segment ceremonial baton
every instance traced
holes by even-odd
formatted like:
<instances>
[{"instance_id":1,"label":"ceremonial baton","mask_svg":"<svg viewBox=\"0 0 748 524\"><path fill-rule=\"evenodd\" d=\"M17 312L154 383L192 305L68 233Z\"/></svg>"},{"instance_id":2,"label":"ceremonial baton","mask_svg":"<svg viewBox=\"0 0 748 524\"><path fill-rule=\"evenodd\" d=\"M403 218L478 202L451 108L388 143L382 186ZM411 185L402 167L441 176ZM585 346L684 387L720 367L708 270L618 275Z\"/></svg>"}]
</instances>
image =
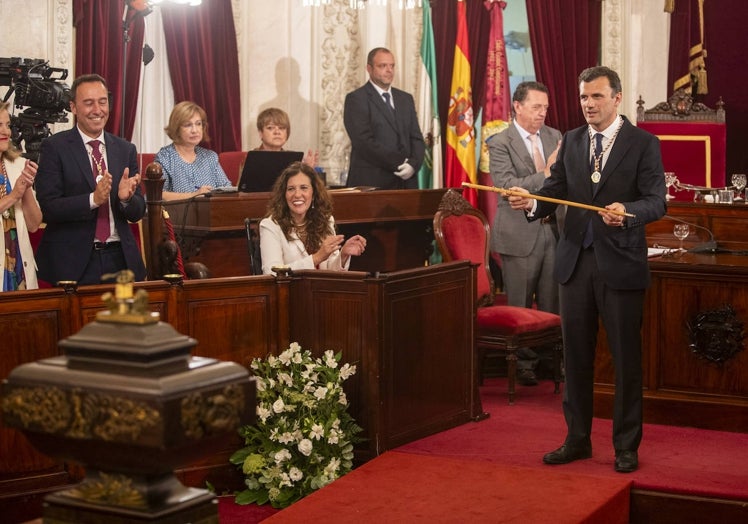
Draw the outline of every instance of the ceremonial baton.
<instances>
[{"instance_id":1,"label":"ceremonial baton","mask_svg":"<svg viewBox=\"0 0 748 524\"><path fill-rule=\"evenodd\" d=\"M465 187L480 190L490 191L499 193L505 196L518 196L526 198L545 201L553 203L575 207L627 217L635 218L634 214L621 211L613 210L581 203L565 200L526 193L519 192L497 187L481 185L463 182L461 186Z\"/></svg>"}]
</instances>

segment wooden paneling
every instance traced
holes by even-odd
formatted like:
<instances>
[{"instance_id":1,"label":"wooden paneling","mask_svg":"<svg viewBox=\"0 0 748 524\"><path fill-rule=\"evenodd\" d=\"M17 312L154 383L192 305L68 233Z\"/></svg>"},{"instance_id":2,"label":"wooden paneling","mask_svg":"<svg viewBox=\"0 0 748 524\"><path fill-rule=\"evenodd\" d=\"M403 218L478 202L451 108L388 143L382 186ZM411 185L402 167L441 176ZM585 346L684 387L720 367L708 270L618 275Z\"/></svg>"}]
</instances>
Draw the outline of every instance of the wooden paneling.
<instances>
[{"instance_id":1,"label":"wooden paneling","mask_svg":"<svg viewBox=\"0 0 748 524\"><path fill-rule=\"evenodd\" d=\"M423 266L430 254L433 239L432 220L444 190L412 190L357 192L333 192L334 215L339 232L347 237L359 233L367 238L366 254L353 259L350 270L373 272L391 271ZM168 203L165 207L171 218L185 261L204 263L215 277L235 276L250 274L250 269L245 222L245 218L258 219L266 216L269 193L234 193Z\"/></svg>"},{"instance_id":2,"label":"wooden paneling","mask_svg":"<svg viewBox=\"0 0 748 524\"><path fill-rule=\"evenodd\" d=\"M171 284L164 281L137 283L136 288L147 289L152 306L162 314L161 320L198 341L192 355L250 364L251 359L281 353L292 340L319 355L328 349L342 351L344 360L358 366L358 371L345 385L352 413L367 439L356 448L357 458L364 461L398 445L469 420L476 407L473 359L474 314L474 270L466 261L388 273L307 271L288 276L254 276L192 280ZM110 286L84 286L69 293L55 289L0 294L0 328L3 334L3 353L0 363L1 379L21 364L59 355L58 340L76 333L102 309L101 296ZM83 470L51 460L35 451L20 432L0 427L0 514L18 521L39 517L42 495L81 480ZM241 444L238 434L212 446L211 455L176 472L180 480L186 484L203 488L208 481L220 492L241 489L242 475L227 460ZM433 322L440 317L449 321Z\"/></svg>"},{"instance_id":3,"label":"wooden paneling","mask_svg":"<svg viewBox=\"0 0 748 524\"><path fill-rule=\"evenodd\" d=\"M748 432L748 341L744 339L737 355L723 363L714 363L695 352L690 329L697 315L731 306L734 310L736 319L748 329L748 250L748 206L742 203L730 205L679 203L670 203L668 214L712 230L721 252L714 254L685 253L681 256L658 257L650 260L652 283L646 294L643 323L644 422L681 425L721 430ZM614 370L605 339L605 332L601 329L596 359L595 412L597 416L610 417L612 413ZM672 220L663 219L647 226L649 246L655 242L671 246L678 246L672 235ZM687 248L709 239L708 232L691 228L695 238L686 243ZM721 335L717 333L716 338L719 346Z\"/></svg>"}]
</instances>

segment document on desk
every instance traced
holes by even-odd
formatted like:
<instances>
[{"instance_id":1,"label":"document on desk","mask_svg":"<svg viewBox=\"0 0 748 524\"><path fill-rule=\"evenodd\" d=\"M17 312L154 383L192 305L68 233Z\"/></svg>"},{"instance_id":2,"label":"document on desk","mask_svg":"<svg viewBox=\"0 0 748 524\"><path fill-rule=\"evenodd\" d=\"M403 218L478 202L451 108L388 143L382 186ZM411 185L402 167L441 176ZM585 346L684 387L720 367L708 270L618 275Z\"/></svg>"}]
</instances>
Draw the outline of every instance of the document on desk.
<instances>
[{"instance_id":1,"label":"document on desk","mask_svg":"<svg viewBox=\"0 0 748 524\"><path fill-rule=\"evenodd\" d=\"M648 258L656 257L660 256L677 251L677 248L653 247L648 247Z\"/></svg>"}]
</instances>

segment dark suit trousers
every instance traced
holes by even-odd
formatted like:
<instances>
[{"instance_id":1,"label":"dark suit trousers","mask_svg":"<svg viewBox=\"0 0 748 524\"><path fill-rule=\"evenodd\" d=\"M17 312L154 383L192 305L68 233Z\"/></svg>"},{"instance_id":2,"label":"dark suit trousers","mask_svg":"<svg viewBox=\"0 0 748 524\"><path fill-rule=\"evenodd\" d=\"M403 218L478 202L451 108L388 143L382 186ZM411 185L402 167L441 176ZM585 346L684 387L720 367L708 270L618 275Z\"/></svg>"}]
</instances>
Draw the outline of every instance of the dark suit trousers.
<instances>
[{"instance_id":1,"label":"dark suit trousers","mask_svg":"<svg viewBox=\"0 0 748 524\"><path fill-rule=\"evenodd\" d=\"M83 274L78 282L79 285L92 284L101 284L103 275L116 273L128 268L120 242L108 244L107 249L94 249L90 252L89 261Z\"/></svg>"},{"instance_id":2,"label":"dark suit trousers","mask_svg":"<svg viewBox=\"0 0 748 524\"><path fill-rule=\"evenodd\" d=\"M641 331L643 310L644 290L613 290L605 284L599 275L593 246L582 251L571 279L560 287L560 303L564 344L566 381L563 399L563 408L568 430L566 443L575 445L590 441L593 411L593 393L595 353L598 330L598 318L602 319L615 368L615 389L613 423L613 441L615 450L638 450L642 434L642 380Z\"/></svg>"}]
</instances>

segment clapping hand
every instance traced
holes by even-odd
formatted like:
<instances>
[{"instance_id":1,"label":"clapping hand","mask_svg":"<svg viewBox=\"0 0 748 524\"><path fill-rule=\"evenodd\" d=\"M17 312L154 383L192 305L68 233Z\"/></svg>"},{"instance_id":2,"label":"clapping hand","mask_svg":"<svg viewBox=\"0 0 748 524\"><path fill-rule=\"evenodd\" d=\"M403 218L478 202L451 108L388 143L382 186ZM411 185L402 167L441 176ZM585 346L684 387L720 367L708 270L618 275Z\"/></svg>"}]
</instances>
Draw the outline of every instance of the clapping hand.
<instances>
[{"instance_id":1,"label":"clapping hand","mask_svg":"<svg viewBox=\"0 0 748 524\"><path fill-rule=\"evenodd\" d=\"M19 200L23 197L27 189L31 187L34 183L38 167L36 163L27 159L24 167L11 192Z\"/></svg>"},{"instance_id":2,"label":"clapping hand","mask_svg":"<svg viewBox=\"0 0 748 524\"><path fill-rule=\"evenodd\" d=\"M404 180L407 180L411 178L415 172L414 168L409 163L405 162L398 167L394 174Z\"/></svg>"},{"instance_id":3,"label":"clapping hand","mask_svg":"<svg viewBox=\"0 0 748 524\"><path fill-rule=\"evenodd\" d=\"M118 188L118 196L121 202L128 202L135 193L140 182L140 178L139 173L131 177L129 175L129 168L125 168L122 178L120 180ZM111 186L111 175L107 172L106 174L109 178Z\"/></svg>"},{"instance_id":4,"label":"clapping hand","mask_svg":"<svg viewBox=\"0 0 748 524\"><path fill-rule=\"evenodd\" d=\"M359 235L355 235L347 240L343 246L342 250L342 254L347 257L348 256L359 256L363 254L365 250L366 244L366 239Z\"/></svg>"}]
</instances>

